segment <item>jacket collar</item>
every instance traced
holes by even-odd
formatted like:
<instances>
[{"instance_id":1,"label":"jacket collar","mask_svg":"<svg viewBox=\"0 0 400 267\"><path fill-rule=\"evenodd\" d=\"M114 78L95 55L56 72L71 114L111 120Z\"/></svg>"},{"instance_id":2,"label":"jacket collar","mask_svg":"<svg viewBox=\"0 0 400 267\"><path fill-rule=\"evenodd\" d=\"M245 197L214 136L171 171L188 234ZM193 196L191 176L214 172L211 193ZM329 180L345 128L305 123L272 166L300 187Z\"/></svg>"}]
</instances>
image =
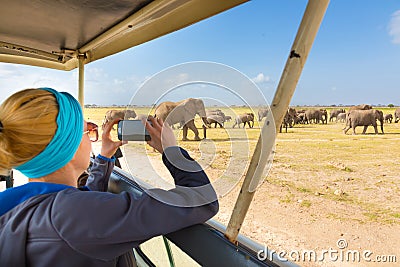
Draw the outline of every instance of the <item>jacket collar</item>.
<instances>
[{"instance_id":1,"label":"jacket collar","mask_svg":"<svg viewBox=\"0 0 400 267\"><path fill-rule=\"evenodd\" d=\"M26 200L34 196L56 192L69 188L73 188L74 187L61 184L48 183L42 182L31 182L20 186L7 189L0 193L0 217L7 212L20 204Z\"/></svg>"}]
</instances>

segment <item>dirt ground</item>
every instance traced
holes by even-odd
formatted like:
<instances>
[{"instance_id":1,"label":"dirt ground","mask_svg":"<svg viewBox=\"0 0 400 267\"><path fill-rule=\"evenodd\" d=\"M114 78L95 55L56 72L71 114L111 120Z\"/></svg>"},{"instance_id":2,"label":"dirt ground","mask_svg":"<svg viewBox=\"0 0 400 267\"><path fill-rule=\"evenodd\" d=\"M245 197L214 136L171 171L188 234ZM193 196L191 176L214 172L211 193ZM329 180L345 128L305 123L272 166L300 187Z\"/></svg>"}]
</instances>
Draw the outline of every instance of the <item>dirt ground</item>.
<instances>
[{"instance_id":1,"label":"dirt ground","mask_svg":"<svg viewBox=\"0 0 400 267\"><path fill-rule=\"evenodd\" d=\"M277 157L277 162L273 164L268 177L271 177L272 182L267 178L256 192L240 233L275 251L280 254L302 266L396 266L394 262L400 262L400 224L398 218L391 221L373 217L369 213L368 207L364 205L359 206L352 201L343 201L340 197L327 199L326 195L334 193L339 187L343 196L353 191L351 184L357 183L351 177L352 173L346 178L340 171L335 175L330 175L329 180L334 182L323 185L315 192L308 190L296 188L288 183L277 183L274 177L285 174L283 179L294 180L293 177L310 174L306 170L302 173L292 170ZM220 212L213 218L227 225L242 183L239 183L232 191L219 199L220 205ZM152 155L152 165L162 177L167 177L168 173L162 164L158 155ZM362 190L359 194L365 197L380 198L371 190ZM205 171L211 177L218 176L218 171L209 168ZM312 258L307 258L310 251L315 252ZM376 261L392 261L385 263L380 263ZM363 174L357 172L357 175L366 175L367 171ZM325 175L315 173L309 177L317 175ZM339 164L336 168L342 168ZM398 210L398 206L392 208Z\"/></svg>"},{"instance_id":2,"label":"dirt ground","mask_svg":"<svg viewBox=\"0 0 400 267\"><path fill-rule=\"evenodd\" d=\"M307 196L312 199L312 205L308 207L302 206L302 197L298 198L296 202L288 204L279 201L281 194L287 192L287 188L271 184L266 181L255 194L252 205L250 207L242 228L241 233L277 252L286 253L284 256L302 266L397 266L393 263L377 263L377 255L394 255L398 265L400 252L400 224L388 224L377 222L360 222L363 220L362 209L336 201L322 201L319 196ZM220 211L215 218L225 224L229 222L231 211L239 190L236 187L232 193L220 199ZM340 257L340 250L347 254L352 251L360 252L360 260L347 260ZM303 255L309 251L315 251L317 260L304 260L298 255ZM344 249L339 248L340 241L348 243ZM337 214L341 218L327 217L328 213ZM332 256L323 252L331 249L333 252ZM367 253L363 259L363 252ZM366 252L370 250L373 254ZM336 255L334 251L338 251Z\"/></svg>"},{"instance_id":3,"label":"dirt ground","mask_svg":"<svg viewBox=\"0 0 400 267\"><path fill-rule=\"evenodd\" d=\"M276 161L272 166L269 175L256 192L242 228L241 233L276 251L286 253L286 257L302 266L396 266L400 261L400 238L399 203L400 197L398 157L388 159L388 155L380 154L375 156L377 161L363 163L372 167L357 167L359 163L336 158L327 161L313 168L306 167L319 160L308 162L305 158L304 167L290 166L291 161L279 156L280 150L279 144L284 140L278 140ZM221 208L215 219L227 224L240 187L236 187L231 193L220 199ZM298 258L300 254L315 251L317 260L310 260ZM356 251L360 255L360 259L349 257L336 257L342 255L347 255ZM397 138L386 142L393 144L399 143ZM317 170L322 164L327 170ZM324 251L333 251L332 255L324 254ZM391 162L387 165L382 162L386 159ZM378 167L383 167L379 172L375 172ZM320 158L327 153L321 152ZM380 161L385 167L380 166Z\"/></svg>"},{"instance_id":4,"label":"dirt ground","mask_svg":"<svg viewBox=\"0 0 400 267\"><path fill-rule=\"evenodd\" d=\"M302 126L298 129L292 128L288 134L282 134L278 136L274 160L268 176L257 190L242 227L240 233L254 240L278 254L302 266L400 266L400 184L399 177L400 169L397 145L400 139L400 125L392 125L387 131L387 135L339 135L333 131L340 130L342 126L338 125ZM219 198L220 210L215 219L227 226L241 186L240 182L227 194ZM153 167L164 177L168 175L158 156L151 154ZM211 165L205 169L211 179L220 176L221 164ZM202 146L191 143L181 144L187 147L196 159L203 156L195 150ZM218 155L213 161L217 161L224 155ZM354 150L359 154L354 156Z\"/></svg>"}]
</instances>

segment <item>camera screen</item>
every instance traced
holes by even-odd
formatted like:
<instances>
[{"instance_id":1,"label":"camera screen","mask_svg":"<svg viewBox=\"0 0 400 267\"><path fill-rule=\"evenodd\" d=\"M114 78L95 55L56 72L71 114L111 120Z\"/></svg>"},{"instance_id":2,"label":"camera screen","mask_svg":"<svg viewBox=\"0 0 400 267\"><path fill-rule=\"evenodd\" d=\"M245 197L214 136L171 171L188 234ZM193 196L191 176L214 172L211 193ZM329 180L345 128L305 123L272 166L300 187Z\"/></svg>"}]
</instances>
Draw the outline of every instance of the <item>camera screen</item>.
<instances>
[{"instance_id":1,"label":"camera screen","mask_svg":"<svg viewBox=\"0 0 400 267\"><path fill-rule=\"evenodd\" d=\"M145 128L143 122L140 120L123 120L118 122L118 138L119 140L130 141L148 141L150 140L150 136L146 129Z\"/></svg>"}]
</instances>

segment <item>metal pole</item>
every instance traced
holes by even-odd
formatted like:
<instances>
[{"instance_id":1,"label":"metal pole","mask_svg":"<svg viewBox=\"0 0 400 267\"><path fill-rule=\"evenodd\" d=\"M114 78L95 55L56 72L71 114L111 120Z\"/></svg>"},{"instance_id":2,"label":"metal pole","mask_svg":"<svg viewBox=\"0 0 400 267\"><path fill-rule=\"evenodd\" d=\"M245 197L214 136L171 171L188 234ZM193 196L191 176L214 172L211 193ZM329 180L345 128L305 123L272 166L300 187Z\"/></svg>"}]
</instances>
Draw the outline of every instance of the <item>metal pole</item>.
<instances>
[{"instance_id":1,"label":"metal pole","mask_svg":"<svg viewBox=\"0 0 400 267\"><path fill-rule=\"evenodd\" d=\"M12 169L9 173L8 177L6 177L6 188L12 188L14 184L13 171Z\"/></svg>"},{"instance_id":2,"label":"metal pole","mask_svg":"<svg viewBox=\"0 0 400 267\"><path fill-rule=\"evenodd\" d=\"M6 188L12 188L14 183L13 174L13 170L10 170L8 174L6 175L0 175L0 182L5 181L6 183Z\"/></svg>"},{"instance_id":3,"label":"metal pole","mask_svg":"<svg viewBox=\"0 0 400 267\"><path fill-rule=\"evenodd\" d=\"M80 103L83 111L84 105L84 65L85 55L83 54L79 54L78 57L78 69L79 75L78 73L79 79L78 98L78 100Z\"/></svg>"},{"instance_id":4,"label":"metal pole","mask_svg":"<svg viewBox=\"0 0 400 267\"><path fill-rule=\"evenodd\" d=\"M329 0L309 0L295 39L283 72L272 103L271 109L275 122L277 133L281 124L294 92L298 81L312 45L329 3ZM255 191L250 192L248 189L253 179L258 179L261 177L254 177L257 168L263 168L266 166L259 166L261 153L263 146L260 135L239 194L226 231L225 236L233 243L235 243L245 217L254 195ZM270 147L266 156L269 156L272 151L272 147ZM266 164L265 159L262 164Z\"/></svg>"}]
</instances>

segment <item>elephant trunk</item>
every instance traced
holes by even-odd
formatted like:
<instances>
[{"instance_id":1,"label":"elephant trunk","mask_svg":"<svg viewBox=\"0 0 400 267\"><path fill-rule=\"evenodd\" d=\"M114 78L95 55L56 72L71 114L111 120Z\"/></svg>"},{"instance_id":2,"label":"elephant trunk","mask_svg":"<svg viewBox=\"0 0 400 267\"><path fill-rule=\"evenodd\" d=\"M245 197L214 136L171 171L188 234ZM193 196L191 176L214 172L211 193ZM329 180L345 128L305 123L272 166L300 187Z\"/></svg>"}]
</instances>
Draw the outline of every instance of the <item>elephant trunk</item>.
<instances>
[{"instance_id":1,"label":"elephant trunk","mask_svg":"<svg viewBox=\"0 0 400 267\"><path fill-rule=\"evenodd\" d=\"M384 134L383 123L384 125L384 121L382 118L380 121L381 125L381 130L383 135Z\"/></svg>"},{"instance_id":2,"label":"elephant trunk","mask_svg":"<svg viewBox=\"0 0 400 267\"><path fill-rule=\"evenodd\" d=\"M203 135L205 140L207 138L206 134L208 126L209 127L211 127L211 124L208 123L207 117L202 117L203 125Z\"/></svg>"},{"instance_id":3,"label":"elephant trunk","mask_svg":"<svg viewBox=\"0 0 400 267\"><path fill-rule=\"evenodd\" d=\"M203 126L209 128L210 128L211 124L208 122L207 117L201 117L201 118L203 122Z\"/></svg>"}]
</instances>

